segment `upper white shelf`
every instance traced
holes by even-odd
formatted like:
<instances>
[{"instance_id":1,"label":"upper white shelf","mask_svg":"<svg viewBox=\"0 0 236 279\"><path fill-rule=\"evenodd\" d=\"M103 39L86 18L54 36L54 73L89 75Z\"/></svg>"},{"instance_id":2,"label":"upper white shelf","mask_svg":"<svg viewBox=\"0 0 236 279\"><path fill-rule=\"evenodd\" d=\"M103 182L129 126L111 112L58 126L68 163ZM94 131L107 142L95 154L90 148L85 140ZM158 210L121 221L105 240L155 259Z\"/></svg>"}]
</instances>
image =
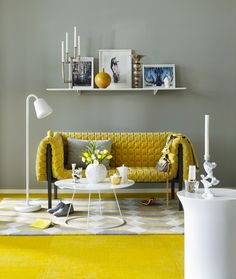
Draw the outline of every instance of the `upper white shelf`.
<instances>
[{"instance_id":1,"label":"upper white shelf","mask_svg":"<svg viewBox=\"0 0 236 279\"><path fill-rule=\"evenodd\" d=\"M96 88L86 89L82 87L83 88L47 88L46 90L50 92L54 91L55 92L76 92L80 95L83 92L102 92L121 91L131 91L135 92L140 91L149 91L153 92L154 95L156 95L158 91L176 91L185 90L188 88L184 87L166 88L157 88L153 87L147 88L105 88L107 89Z\"/></svg>"}]
</instances>

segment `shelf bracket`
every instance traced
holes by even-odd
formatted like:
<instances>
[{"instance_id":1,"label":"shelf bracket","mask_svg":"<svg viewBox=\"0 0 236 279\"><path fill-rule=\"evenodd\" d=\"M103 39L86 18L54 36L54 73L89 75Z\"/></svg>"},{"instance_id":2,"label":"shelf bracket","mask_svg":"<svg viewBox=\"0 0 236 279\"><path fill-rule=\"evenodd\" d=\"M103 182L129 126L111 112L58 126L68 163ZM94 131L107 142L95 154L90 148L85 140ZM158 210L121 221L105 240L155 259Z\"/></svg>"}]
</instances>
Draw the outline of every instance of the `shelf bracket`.
<instances>
[{"instance_id":1,"label":"shelf bracket","mask_svg":"<svg viewBox=\"0 0 236 279\"><path fill-rule=\"evenodd\" d=\"M155 95L158 93L158 89L154 89L153 92L154 96Z\"/></svg>"}]
</instances>

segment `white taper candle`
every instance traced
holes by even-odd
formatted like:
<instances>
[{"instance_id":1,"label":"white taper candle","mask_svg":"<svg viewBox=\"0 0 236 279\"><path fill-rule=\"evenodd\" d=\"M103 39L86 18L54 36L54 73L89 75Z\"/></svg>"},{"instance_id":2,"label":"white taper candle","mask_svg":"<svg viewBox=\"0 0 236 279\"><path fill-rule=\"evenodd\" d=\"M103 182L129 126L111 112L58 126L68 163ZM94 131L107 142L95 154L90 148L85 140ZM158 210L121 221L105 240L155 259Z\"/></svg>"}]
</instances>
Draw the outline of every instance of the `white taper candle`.
<instances>
[{"instance_id":1,"label":"white taper candle","mask_svg":"<svg viewBox=\"0 0 236 279\"><path fill-rule=\"evenodd\" d=\"M61 44L61 61L64 62L65 61L64 50L64 41L62 41Z\"/></svg>"},{"instance_id":2,"label":"white taper candle","mask_svg":"<svg viewBox=\"0 0 236 279\"><path fill-rule=\"evenodd\" d=\"M76 30L76 26L74 26L74 47L78 46L77 45L77 35L76 32L77 34Z\"/></svg>"},{"instance_id":3,"label":"white taper candle","mask_svg":"<svg viewBox=\"0 0 236 279\"><path fill-rule=\"evenodd\" d=\"M191 181L196 181L196 166L194 165L189 165L189 173L188 180Z\"/></svg>"},{"instance_id":4,"label":"white taper candle","mask_svg":"<svg viewBox=\"0 0 236 279\"><path fill-rule=\"evenodd\" d=\"M78 36L78 46L77 44L78 49L78 53L77 53L79 57L80 53L80 36Z\"/></svg>"},{"instance_id":5,"label":"white taper candle","mask_svg":"<svg viewBox=\"0 0 236 279\"><path fill-rule=\"evenodd\" d=\"M205 160L209 159L210 154L209 153L209 124L210 126L209 119L209 115L205 115Z\"/></svg>"},{"instance_id":6,"label":"white taper candle","mask_svg":"<svg viewBox=\"0 0 236 279\"><path fill-rule=\"evenodd\" d=\"M68 32L66 32L66 53L69 53L68 48Z\"/></svg>"}]
</instances>

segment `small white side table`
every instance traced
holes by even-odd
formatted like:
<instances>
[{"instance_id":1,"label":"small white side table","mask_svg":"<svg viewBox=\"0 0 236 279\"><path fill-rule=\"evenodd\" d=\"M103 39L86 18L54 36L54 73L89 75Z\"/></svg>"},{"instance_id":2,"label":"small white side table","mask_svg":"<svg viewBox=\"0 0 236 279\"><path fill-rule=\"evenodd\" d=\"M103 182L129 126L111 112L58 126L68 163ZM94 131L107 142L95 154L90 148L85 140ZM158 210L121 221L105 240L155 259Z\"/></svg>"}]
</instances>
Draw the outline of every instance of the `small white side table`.
<instances>
[{"instance_id":1,"label":"small white side table","mask_svg":"<svg viewBox=\"0 0 236 279\"><path fill-rule=\"evenodd\" d=\"M215 195L215 198L208 200L203 199L202 196L203 190L193 194L183 191L178 192L177 194L184 208L185 234L185 279L236 279L236 190L225 189L220 188L211 189Z\"/></svg>"},{"instance_id":2,"label":"small white side table","mask_svg":"<svg viewBox=\"0 0 236 279\"><path fill-rule=\"evenodd\" d=\"M126 188L131 186L135 183L133 180L129 180L125 183L122 183L118 185L113 185L107 177L103 182L99 183L89 183L86 178L82 178L79 183L73 182L73 179L67 179L56 181L55 185L62 189L67 189L73 192L70 204L72 204L75 196L76 192L88 192L89 196L88 199L88 203L87 216L85 216L87 221L84 227L82 223L72 223L76 219L81 219L85 217L79 216L69 217L70 207L66 218L60 217L54 217L53 221L54 223L69 227L80 229L87 229L92 226L90 222L91 212L91 193L94 192L98 193L99 197L99 207L100 215L96 217L100 219L102 218L106 220L105 224L101 226L97 226L94 228L105 229L109 229L121 226L125 224L126 222L122 214L116 193L116 190L119 189ZM101 192L109 190L113 192L118 211L120 216L119 217L113 216L103 215L102 211L101 200ZM115 225L110 221L117 221Z\"/></svg>"}]
</instances>

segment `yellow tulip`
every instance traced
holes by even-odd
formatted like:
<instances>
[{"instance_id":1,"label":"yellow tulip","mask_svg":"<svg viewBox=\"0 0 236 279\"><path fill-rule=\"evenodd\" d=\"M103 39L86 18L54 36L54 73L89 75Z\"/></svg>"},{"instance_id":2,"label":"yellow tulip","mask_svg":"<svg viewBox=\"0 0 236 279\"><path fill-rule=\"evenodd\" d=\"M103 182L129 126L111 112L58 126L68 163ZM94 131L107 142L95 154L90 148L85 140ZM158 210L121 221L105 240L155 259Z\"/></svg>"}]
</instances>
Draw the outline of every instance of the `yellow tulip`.
<instances>
[{"instance_id":1,"label":"yellow tulip","mask_svg":"<svg viewBox=\"0 0 236 279\"><path fill-rule=\"evenodd\" d=\"M86 157L89 157L89 154L86 152L82 154Z\"/></svg>"},{"instance_id":2,"label":"yellow tulip","mask_svg":"<svg viewBox=\"0 0 236 279\"><path fill-rule=\"evenodd\" d=\"M101 159L103 157L100 155L101 154L97 155L98 159Z\"/></svg>"},{"instance_id":3,"label":"yellow tulip","mask_svg":"<svg viewBox=\"0 0 236 279\"><path fill-rule=\"evenodd\" d=\"M109 155L108 154L107 159L111 159L112 157L112 155Z\"/></svg>"},{"instance_id":4,"label":"yellow tulip","mask_svg":"<svg viewBox=\"0 0 236 279\"><path fill-rule=\"evenodd\" d=\"M107 148L106 150L105 148L103 151L103 154L107 154L108 152Z\"/></svg>"}]
</instances>

